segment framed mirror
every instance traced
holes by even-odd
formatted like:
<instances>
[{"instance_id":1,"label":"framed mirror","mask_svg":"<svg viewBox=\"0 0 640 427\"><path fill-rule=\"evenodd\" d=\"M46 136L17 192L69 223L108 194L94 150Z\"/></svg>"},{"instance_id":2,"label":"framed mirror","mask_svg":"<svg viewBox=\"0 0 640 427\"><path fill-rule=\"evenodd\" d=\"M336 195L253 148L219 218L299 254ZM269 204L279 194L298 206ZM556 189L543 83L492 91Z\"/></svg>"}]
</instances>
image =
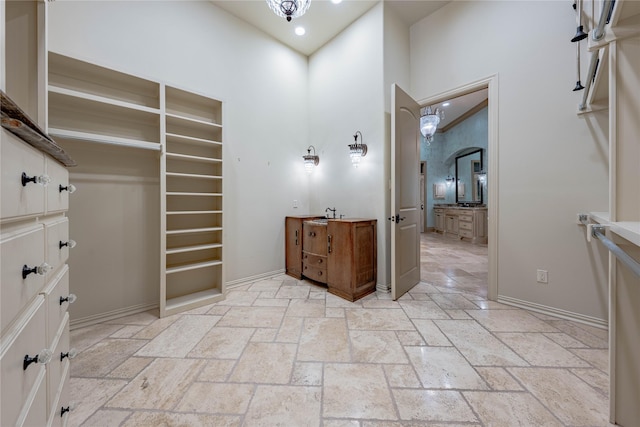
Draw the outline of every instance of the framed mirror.
<instances>
[{"instance_id":1,"label":"framed mirror","mask_svg":"<svg viewBox=\"0 0 640 427\"><path fill-rule=\"evenodd\" d=\"M455 163L456 195L456 203L483 204L483 185L478 176L483 169L483 150L479 149L457 157L456 156Z\"/></svg>"}]
</instances>

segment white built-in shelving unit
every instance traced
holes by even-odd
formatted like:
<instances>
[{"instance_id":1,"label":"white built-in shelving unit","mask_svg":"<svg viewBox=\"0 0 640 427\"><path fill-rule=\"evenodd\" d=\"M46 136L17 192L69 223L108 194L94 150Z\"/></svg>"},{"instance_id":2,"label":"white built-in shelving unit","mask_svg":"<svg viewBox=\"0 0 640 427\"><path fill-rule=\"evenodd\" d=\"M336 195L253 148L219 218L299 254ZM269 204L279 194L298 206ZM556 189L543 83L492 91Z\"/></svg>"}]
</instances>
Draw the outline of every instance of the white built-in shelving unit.
<instances>
[{"instance_id":1,"label":"white built-in shelving unit","mask_svg":"<svg viewBox=\"0 0 640 427\"><path fill-rule=\"evenodd\" d=\"M172 87L165 86L165 149L161 159L162 191L164 195L164 253L160 308L161 317L222 299L223 294L222 231L223 200L222 119L222 102Z\"/></svg>"},{"instance_id":2,"label":"white built-in shelving unit","mask_svg":"<svg viewBox=\"0 0 640 427\"><path fill-rule=\"evenodd\" d=\"M155 218L160 225L159 252L159 304L161 317L224 299L222 228L223 171L222 156L222 102L211 98L159 82L125 73L49 51L48 114L48 129L51 134L59 138L72 154L76 150L85 151L90 147L101 147L94 156L106 155L104 150L109 150L117 156L128 156L129 150L159 152L153 160L158 172L159 205L144 208L150 220ZM140 269L150 264L141 262ZM146 256L139 253L130 256Z\"/></svg>"},{"instance_id":3,"label":"white built-in shelving unit","mask_svg":"<svg viewBox=\"0 0 640 427\"><path fill-rule=\"evenodd\" d=\"M144 149L161 150L160 122L161 118L160 101L160 84L49 51L49 70L48 93L49 103L48 126L50 134L66 139L80 140L86 143L98 143Z\"/></svg>"}]
</instances>

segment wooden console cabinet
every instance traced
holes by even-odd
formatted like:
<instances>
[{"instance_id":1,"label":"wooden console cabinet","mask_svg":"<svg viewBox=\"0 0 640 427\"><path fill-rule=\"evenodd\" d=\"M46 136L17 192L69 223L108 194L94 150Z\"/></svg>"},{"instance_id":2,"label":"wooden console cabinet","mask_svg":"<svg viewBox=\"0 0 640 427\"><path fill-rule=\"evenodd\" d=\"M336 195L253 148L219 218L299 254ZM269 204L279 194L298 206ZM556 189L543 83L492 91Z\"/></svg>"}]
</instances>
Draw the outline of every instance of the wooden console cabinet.
<instances>
[{"instance_id":1,"label":"wooden console cabinet","mask_svg":"<svg viewBox=\"0 0 640 427\"><path fill-rule=\"evenodd\" d=\"M305 221L303 224L303 241L302 264L302 276L303 276L321 283L327 284L327 272L328 244L329 240L328 233L329 224L323 224L312 221Z\"/></svg>"},{"instance_id":2,"label":"wooden console cabinet","mask_svg":"<svg viewBox=\"0 0 640 427\"><path fill-rule=\"evenodd\" d=\"M351 220L329 221L327 228L328 249L327 264L327 283L329 292L350 301L354 301L376 291L377 277L377 220L353 219Z\"/></svg>"},{"instance_id":3,"label":"wooden console cabinet","mask_svg":"<svg viewBox=\"0 0 640 427\"><path fill-rule=\"evenodd\" d=\"M376 290L377 274L377 221L369 219L355 219L329 220L324 223L312 220L322 217L304 216L300 217L287 217L285 221L286 237L286 273L299 279L304 277L327 285L328 291L350 301L354 301Z\"/></svg>"},{"instance_id":4,"label":"wooden console cabinet","mask_svg":"<svg viewBox=\"0 0 640 427\"><path fill-rule=\"evenodd\" d=\"M302 234L303 222L323 217L322 216L304 215L302 216L289 216L285 218L285 273L299 280L302 279L302 262L303 238Z\"/></svg>"}]
</instances>

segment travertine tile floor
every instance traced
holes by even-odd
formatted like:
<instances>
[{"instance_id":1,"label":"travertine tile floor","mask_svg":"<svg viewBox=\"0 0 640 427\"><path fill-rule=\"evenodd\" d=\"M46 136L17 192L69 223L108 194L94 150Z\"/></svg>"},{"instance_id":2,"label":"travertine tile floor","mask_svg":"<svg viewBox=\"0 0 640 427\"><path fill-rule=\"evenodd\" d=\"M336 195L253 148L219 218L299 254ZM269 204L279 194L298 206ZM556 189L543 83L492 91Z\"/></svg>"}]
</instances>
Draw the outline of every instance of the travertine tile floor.
<instances>
[{"instance_id":1,"label":"travertine tile floor","mask_svg":"<svg viewBox=\"0 0 640 427\"><path fill-rule=\"evenodd\" d=\"M487 297L488 281L488 246L484 244L474 244L433 232L421 233L421 279L429 283L444 286Z\"/></svg>"},{"instance_id":2,"label":"travertine tile floor","mask_svg":"<svg viewBox=\"0 0 640 427\"><path fill-rule=\"evenodd\" d=\"M152 311L72 331L72 344L81 352L72 362L71 395L78 404L69 421L72 426L312 426L339 427L466 426L608 426L607 331L506 306L451 287L422 282L395 303L387 293L372 294L352 304L326 292L326 288L283 275L230 290L226 301L159 320Z\"/></svg>"}]
</instances>

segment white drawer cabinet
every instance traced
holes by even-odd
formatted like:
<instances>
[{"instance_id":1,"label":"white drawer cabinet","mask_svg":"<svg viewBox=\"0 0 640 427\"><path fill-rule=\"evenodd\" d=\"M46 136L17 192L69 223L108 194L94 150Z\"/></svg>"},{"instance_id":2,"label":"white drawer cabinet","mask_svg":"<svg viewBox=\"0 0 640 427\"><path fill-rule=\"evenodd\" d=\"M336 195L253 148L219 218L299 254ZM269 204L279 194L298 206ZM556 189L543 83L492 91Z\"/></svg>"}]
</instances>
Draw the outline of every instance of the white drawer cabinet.
<instances>
[{"instance_id":1,"label":"white drawer cabinet","mask_svg":"<svg viewBox=\"0 0 640 427\"><path fill-rule=\"evenodd\" d=\"M47 244L45 258L47 264L51 266L51 272L50 276L55 275L59 269L68 260L70 246L74 246L72 242L69 238L69 223L67 217L62 216L50 219L52 220L44 222L46 239Z\"/></svg>"},{"instance_id":2,"label":"white drawer cabinet","mask_svg":"<svg viewBox=\"0 0 640 427\"><path fill-rule=\"evenodd\" d=\"M63 318L67 315L69 303L69 267L65 264L63 268L53 279L47 286L43 294L45 296L46 306L47 325L46 330L47 342L51 344L59 330L60 326L63 322Z\"/></svg>"},{"instance_id":3,"label":"white drawer cabinet","mask_svg":"<svg viewBox=\"0 0 640 427\"><path fill-rule=\"evenodd\" d=\"M43 289L45 282L44 227L40 224L30 224L23 228L14 228L2 234L0 241L0 250L1 258L0 262L1 292L1 323L3 332L16 319L18 314L31 299ZM31 272L35 268L37 272Z\"/></svg>"},{"instance_id":4,"label":"white drawer cabinet","mask_svg":"<svg viewBox=\"0 0 640 427\"><path fill-rule=\"evenodd\" d=\"M67 262L69 247L59 248L60 241L69 241L67 212L71 187L66 167L76 164L45 132L48 114L46 102L47 74L47 1L0 1L0 61L2 68L0 83L0 105L3 121L0 131L0 427L61 425L65 422L52 423L53 401L67 402L68 357L61 365L52 351L68 347L68 304L59 302L59 297L70 292ZM57 417L64 422L68 417Z\"/></svg>"},{"instance_id":5,"label":"white drawer cabinet","mask_svg":"<svg viewBox=\"0 0 640 427\"><path fill-rule=\"evenodd\" d=\"M19 418L16 423L16 427L27 427L42 426L46 420L46 379L45 370L43 367L39 372L32 394L27 399Z\"/></svg>"},{"instance_id":6,"label":"white drawer cabinet","mask_svg":"<svg viewBox=\"0 0 640 427\"><path fill-rule=\"evenodd\" d=\"M69 335L68 314L65 314L63 321L60 325L60 327L51 346L53 350L53 356L51 361L47 367L47 412L49 419L54 412L59 413L61 408L57 408L58 405L61 382L64 378L65 371L69 365L70 347Z\"/></svg>"},{"instance_id":7,"label":"white drawer cabinet","mask_svg":"<svg viewBox=\"0 0 640 427\"><path fill-rule=\"evenodd\" d=\"M28 426L65 425L69 413L61 414L62 405L68 406L69 357L60 358L69 351L69 268L66 264L72 244L69 238L69 223L66 213L69 203L70 188L68 170L49 156L34 148L3 128L0 143L1 158L0 277L0 393L1 399L0 426Z\"/></svg>"},{"instance_id":8,"label":"white drawer cabinet","mask_svg":"<svg viewBox=\"0 0 640 427\"><path fill-rule=\"evenodd\" d=\"M47 158L46 165L46 175L49 177L50 181L46 188L47 197L46 198L46 209L48 213L67 211L69 204L69 194L74 191L74 186L70 185L68 177L68 173L65 167L50 158Z\"/></svg>"},{"instance_id":9,"label":"white drawer cabinet","mask_svg":"<svg viewBox=\"0 0 640 427\"><path fill-rule=\"evenodd\" d=\"M1 219L5 219L42 214L45 208L45 184L48 188L48 177L45 173L45 158L41 152L24 143L12 134L2 128L2 143L0 144L1 162L0 168L1 172L0 189L1 202L0 207Z\"/></svg>"},{"instance_id":10,"label":"white drawer cabinet","mask_svg":"<svg viewBox=\"0 0 640 427\"><path fill-rule=\"evenodd\" d=\"M60 382L55 399L50 411L48 420L47 427L61 427L66 426L69 416L70 405L72 404L69 399L69 388L70 366L69 361L63 363L61 376L60 377Z\"/></svg>"},{"instance_id":11,"label":"white drawer cabinet","mask_svg":"<svg viewBox=\"0 0 640 427\"><path fill-rule=\"evenodd\" d=\"M2 398L2 412L0 426L11 426L16 425L20 414L28 403L28 397L34 393L34 387L38 387L37 380L45 369L45 365L35 362L25 367L25 355L30 358L35 357L47 348L44 326L46 317L44 297L38 295L26 309L19 322L6 334L2 338L2 352L0 361L2 372L1 394ZM43 415L46 419L45 409L43 405Z\"/></svg>"}]
</instances>

